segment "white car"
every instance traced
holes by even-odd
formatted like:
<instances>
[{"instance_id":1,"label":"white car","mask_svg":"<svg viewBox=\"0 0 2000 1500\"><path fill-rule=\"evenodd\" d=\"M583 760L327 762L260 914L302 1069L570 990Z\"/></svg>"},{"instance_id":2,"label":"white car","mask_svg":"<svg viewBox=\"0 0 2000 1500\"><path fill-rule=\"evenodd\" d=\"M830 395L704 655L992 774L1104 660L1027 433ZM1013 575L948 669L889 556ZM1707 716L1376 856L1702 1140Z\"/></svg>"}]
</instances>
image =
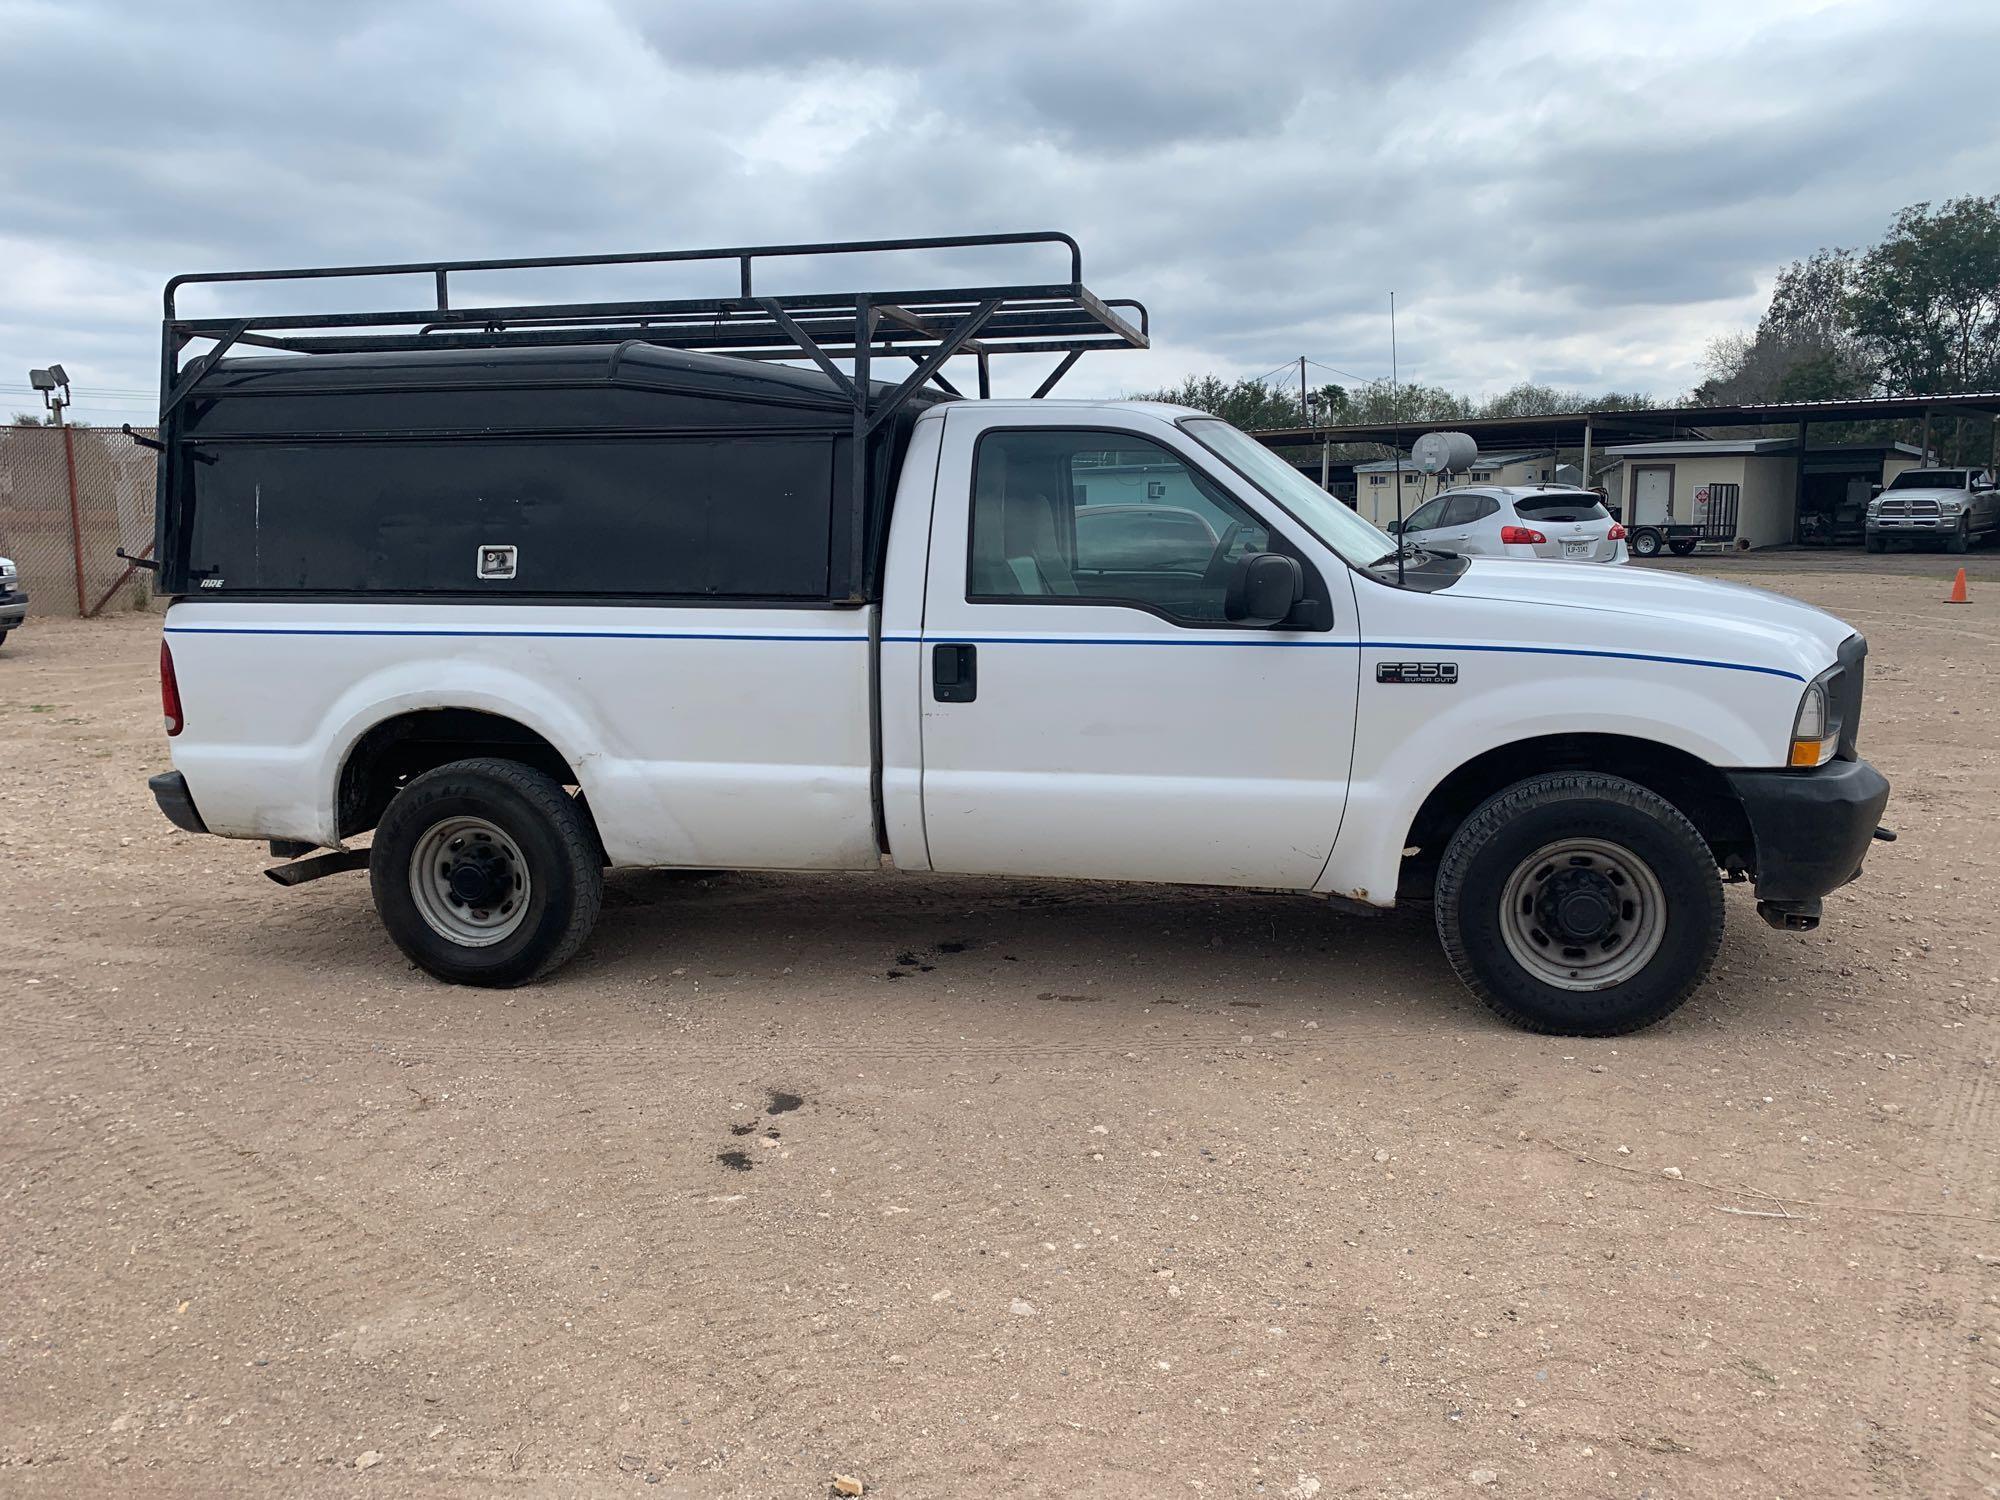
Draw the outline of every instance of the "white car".
<instances>
[{"instance_id":1,"label":"white car","mask_svg":"<svg viewBox=\"0 0 2000 1500\"><path fill-rule=\"evenodd\" d=\"M1612 518L1595 493L1547 486L1462 488L1446 491L1418 508L1403 524L1402 536L1426 550L1485 557L1618 564L1628 561L1625 528Z\"/></svg>"}]
</instances>

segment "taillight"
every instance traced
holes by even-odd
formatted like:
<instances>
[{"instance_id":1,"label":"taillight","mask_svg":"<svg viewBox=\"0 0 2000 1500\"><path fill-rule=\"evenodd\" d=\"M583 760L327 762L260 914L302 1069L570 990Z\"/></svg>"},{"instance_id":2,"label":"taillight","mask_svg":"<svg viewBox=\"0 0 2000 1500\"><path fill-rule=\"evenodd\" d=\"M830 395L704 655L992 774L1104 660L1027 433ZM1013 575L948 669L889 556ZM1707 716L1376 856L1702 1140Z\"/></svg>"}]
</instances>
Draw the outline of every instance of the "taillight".
<instances>
[{"instance_id":1,"label":"taillight","mask_svg":"<svg viewBox=\"0 0 2000 1500\"><path fill-rule=\"evenodd\" d=\"M1626 529L1621 524L1613 523L1607 534L1607 539L1611 541L1621 541L1626 539L1627 535Z\"/></svg>"},{"instance_id":2,"label":"taillight","mask_svg":"<svg viewBox=\"0 0 2000 1500\"><path fill-rule=\"evenodd\" d=\"M184 727L183 713L174 664L169 645L163 638L160 653L160 678L163 713L166 733L170 737L179 735Z\"/></svg>"},{"instance_id":3,"label":"taillight","mask_svg":"<svg viewBox=\"0 0 2000 1500\"><path fill-rule=\"evenodd\" d=\"M1501 531L1501 540L1503 544L1542 544L1548 540L1543 533L1536 529L1515 525L1504 525Z\"/></svg>"}]
</instances>

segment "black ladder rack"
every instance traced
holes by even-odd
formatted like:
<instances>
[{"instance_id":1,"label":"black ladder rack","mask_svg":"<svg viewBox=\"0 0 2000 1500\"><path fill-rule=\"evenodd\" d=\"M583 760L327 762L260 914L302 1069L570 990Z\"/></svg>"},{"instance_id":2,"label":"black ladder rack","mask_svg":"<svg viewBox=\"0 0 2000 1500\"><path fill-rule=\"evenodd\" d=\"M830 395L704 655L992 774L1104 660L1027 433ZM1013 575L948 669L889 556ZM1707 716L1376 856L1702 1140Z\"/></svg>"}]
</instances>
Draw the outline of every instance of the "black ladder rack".
<instances>
[{"instance_id":1,"label":"black ladder rack","mask_svg":"<svg viewBox=\"0 0 2000 1500\"><path fill-rule=\"evenodd\" d=\"M1045 390L1086 351L1150 346L1145 307L1127 299L1100 299L1083 284L1080 248L1061 231L1038 232L510 259L439 261L188 274L169 280L164 295L163 405L172 404L176 388L236 343L302 353L539 346L636 340L666 347L763 359L853 359L865 365L874 356L909 358L931 379L956 354L978 357L982 395L990 395L987 362L996 352L1061 353L1066 356ZM1066 249L1069 276L1065 281L765 296L755 287L758 262L780 258L1053 245ZM735 262L738 286L733 296L453 308L453 275L690 262ZM432 306L364 312L272 314L240 318L188 318L178 315L175 294L186 285L430 276L436 293ZM182 372L179 353L197 339L214 345L196 366Z\"/></svg>"}]
</instances>

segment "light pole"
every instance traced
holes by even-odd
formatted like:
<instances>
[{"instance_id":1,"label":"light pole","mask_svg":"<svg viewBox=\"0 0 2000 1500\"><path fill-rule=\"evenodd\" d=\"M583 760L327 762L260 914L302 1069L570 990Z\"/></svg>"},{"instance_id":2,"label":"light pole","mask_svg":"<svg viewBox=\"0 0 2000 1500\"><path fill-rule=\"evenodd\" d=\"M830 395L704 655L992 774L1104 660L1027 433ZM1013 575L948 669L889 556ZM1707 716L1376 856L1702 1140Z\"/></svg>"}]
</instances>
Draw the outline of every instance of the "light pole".
<instances>
[{"instance_id":1,"label":"light pole","mask_svg":"<svg viewBox=\"0 0 2000 1500\"><path fill-rule=\"evenodd\" d=\"M59 427L64 426L63 413L71 403L70 383L63 367L58 363L44 369L31 369L29 373L32 388L42 393L46 409L51 412L52 425ZM60 388L61 396L54 394Z\"/></svg>"},{"instance_id":2,"label":"light pole","mask_svg":"<svg viewBox=\"0 0 2000 1500\"><path fill-rule=\"evenodd\" d=\"M63 422L64 411L71 403L70 382L62 365L53 363L48 368L30 370L31 386L42 393L46 409L50 411L52 425L62 430L72 535L72 545L78 616L85 617L88 613L83 563L83 541L72 431Z\"/></svg>"}]
</instances>

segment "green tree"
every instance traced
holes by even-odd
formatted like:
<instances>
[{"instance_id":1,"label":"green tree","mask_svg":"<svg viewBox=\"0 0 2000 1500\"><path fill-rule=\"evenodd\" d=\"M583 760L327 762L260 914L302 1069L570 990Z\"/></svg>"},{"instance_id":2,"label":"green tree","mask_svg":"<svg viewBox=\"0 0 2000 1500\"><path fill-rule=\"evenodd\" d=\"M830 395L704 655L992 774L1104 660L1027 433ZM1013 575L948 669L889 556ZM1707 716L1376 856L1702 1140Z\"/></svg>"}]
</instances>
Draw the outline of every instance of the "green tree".
<instances>
[{"instance_id":1,"label":"green tree","mask_svg":"<svg viewBox=\"0 0 2000 1500\"><path fill-rule=\"evenodd\" d=\"M1862 256L1846 303L1853 330L1876 357L1886 386L1898 394L1944 394L1991 389L2000 384L2000 196L1954 198L1934 210L1928 202L1902 209L1885 239Z\"/></svg>"},{"instance_id":2,"label":"green tree","mask_svg":"<svg viewBox=\"0 0 2000 1500\"><path fill-rule=\"evenodd\" d=\"M1594 396L1584 392L1561 389L1529 382L1524 382L1479 403L1468 415L1476 417L1521 417L1605 410L1642 410L1654 405L1653 398L1642 393L1608 392Z\"/></svg>"},{"instance_id":3,"label":"green tree","mask_svg":"<svg viewBox=\"0 0 2000 1500\"><path fill-rule=\"evenodd\" d=\"M1297 393L1278 390L1260 381L1245 379L1229 381L1210 375L1188 377L1177 386L1135 395L1129 399L1158 401L1191 407L1215 415L1243 429L1299 427L1302 421Z\"/></svg>"},{"instance_id":4,"label":"green tree","mask_svg":"<svg viewBox=\"0 0 2000 1500\"><path fill-rule=\"evenodd\" d=\"M1711 342L1705 362L1707 377L1693 392L1697 404L1720 405L1859 397L1873 389L1876 373L1873 358L1852 327L1849 305L1858 259L1852 250L1823 249L1780 270L1774 286L1772 300L1752 335L1728 335Z\"/></svg>"}]
</instances>

